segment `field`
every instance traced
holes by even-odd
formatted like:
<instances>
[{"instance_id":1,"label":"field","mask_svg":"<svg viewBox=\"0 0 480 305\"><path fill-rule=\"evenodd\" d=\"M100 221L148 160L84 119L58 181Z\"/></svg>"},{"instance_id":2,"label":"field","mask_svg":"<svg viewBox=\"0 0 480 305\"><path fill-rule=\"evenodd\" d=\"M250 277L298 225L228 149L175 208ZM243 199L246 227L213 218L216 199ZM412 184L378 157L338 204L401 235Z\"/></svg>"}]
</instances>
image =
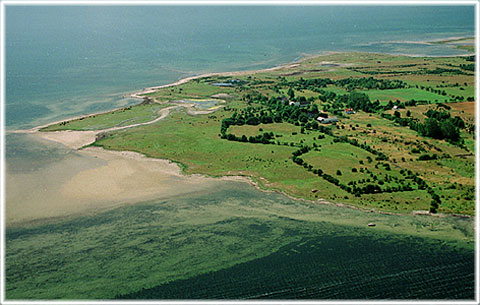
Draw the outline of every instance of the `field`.
<instances>
[{"instance_id":1,"label":"field","mask_svg":"<svg viewBox=\"0 0 480 305\"><path fill-rule=\"evenodd\" d=\"M471 57L428 58L356 53L337 53L328 55L306 58L297 64L267 71L244 72L233 75L217 75L198 78L177 86L163 88L148 94L151 104L134 106L129 110L71 121L67 124L50 126L44 130L89 130L151 120L158 109L182 99L217 100L223 105L213 113L193 115L182 109L173 110L166 119L147 125L108 133L93 144L107 149L136 151L151 157L170 159L180 164L186 174L204 174L213 176L234 175L249 176L263 188L282 191L289 195L310 200L326 199L331 202L396 213L408 213L419 210L433 213L474 214L474 142L475 117L474 108L474 76ZM315 120L319 116L338 117L338 122L331 124L320 124ZM345 114L344 108L353 108L355 113Z\"/></svg>"}]
</instances>

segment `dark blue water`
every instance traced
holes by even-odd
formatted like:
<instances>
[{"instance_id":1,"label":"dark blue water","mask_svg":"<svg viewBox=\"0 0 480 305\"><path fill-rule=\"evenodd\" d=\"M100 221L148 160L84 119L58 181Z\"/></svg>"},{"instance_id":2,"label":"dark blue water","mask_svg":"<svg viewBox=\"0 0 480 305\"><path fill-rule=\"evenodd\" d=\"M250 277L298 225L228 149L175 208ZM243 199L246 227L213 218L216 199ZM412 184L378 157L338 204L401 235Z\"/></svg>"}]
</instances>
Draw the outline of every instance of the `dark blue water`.
<instances>
[{"instance_id":1,"label":"dark blue water","mask_svg":"<svg viewBox=\"0 0 480 305\"><path fill-rule=\"evenodd\" d=\"M122 97L125 93L151 86L168 83L185 76L207 72L264 68L291 61L305 53L320 53L324 51L345 51L352 50L374 52L444 55L462 54L463 51L440 45L435 46L391 44L384 42L404 40L428 40L446 37L474 35L474 6L283 6L148 6L144 7L100 6L8 6L6 9L6 129L25 128L74 115L104 110L136 102Z\"/></svg>"}]
</instances>

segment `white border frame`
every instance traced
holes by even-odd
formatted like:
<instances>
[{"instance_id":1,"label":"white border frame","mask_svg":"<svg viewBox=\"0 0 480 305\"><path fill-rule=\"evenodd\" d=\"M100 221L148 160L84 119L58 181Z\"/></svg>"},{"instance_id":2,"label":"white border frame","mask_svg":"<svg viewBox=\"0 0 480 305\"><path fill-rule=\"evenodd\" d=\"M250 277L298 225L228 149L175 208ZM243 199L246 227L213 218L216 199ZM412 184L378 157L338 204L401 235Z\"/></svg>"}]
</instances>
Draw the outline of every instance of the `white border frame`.
<instances>
[{"instance_id":1,"label":"white border frame","mask_svg":"<svg viewBox=\"0 0 480 305\"><path fill-rule=\"evenodd\" d=\"M73 0L69 1L61 0L0 0L0 66L1 70L0 77L0 152L1 156L0 177L0 201L1 205L0 216L0 304L36 304L40 305L55 304L70 304L74 305L95 304L253 304L379 304L440 304L444 305L463 304L480 304L479 292L480 278L480 259L479 252L480 248L479 233L480 216L479 212L480 188L480 143L478 139L480 132L480 103L479 60L480 6L479 2L474 0L462 0L458 1L446 0L423 0L419 1L411 0L404 1L400 0L349 0L328 0L324 1L316 0L211 0L141 0L137 1L127 0ZM476 64L475 87L476 135L475 151L476 159L476 182L475 249L475 299L471 301L435 300L419 301L404 300L388 301L363 301L359 300L339 301L323 301L319 300L305 301L285 300L263 301L227 301L213 300L209 301L177 300L153 301L93 301L89 300L81 301L56 301L52 300L44 301L27 301L21 300L5 301L5 262L4 258L5 250L5 165L5 82L5 5L59 5L64 6L75 5L98 6L139 6L154 5L159 6L163 5L188 6L221 5L239 5L258 6L263 5L274 6L295 6L364 5L384 5L393 6L420 5L433 6L452 5L456 6L471 5L475 7L475 44Z\"/></svg>"}]
</instances>

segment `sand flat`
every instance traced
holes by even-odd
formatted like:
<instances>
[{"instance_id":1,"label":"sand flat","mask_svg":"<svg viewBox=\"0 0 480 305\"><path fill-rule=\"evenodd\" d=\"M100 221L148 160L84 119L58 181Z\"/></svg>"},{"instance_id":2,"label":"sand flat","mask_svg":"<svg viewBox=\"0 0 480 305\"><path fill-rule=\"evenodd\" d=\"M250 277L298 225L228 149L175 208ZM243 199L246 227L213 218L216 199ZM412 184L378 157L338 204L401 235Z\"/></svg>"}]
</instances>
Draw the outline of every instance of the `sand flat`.
<instances>
[{"instance_id":1,"label":"sand flat","mask_svg":"<svg viewBox=\"0 0 480 305\"><path fill-rule=\"evenodd\" d=\"M76 158L80 158L90 166L73 170L70 165L79 163L77 159L65 160L55 164L51 167L37 172L17 174L9 174L7 189L6 212L6 222L7 226L24 224L58 218L96 213L124 205L161 199L188 193L207 191L222 182L218 179L210 178L199 175L186 176L182 174L178 165L167 160L148 158L138 153L109 151L94 146L78 151ZM29 192L24 191L25 185L29 186Z\"/></svg>"},{"instance_id":2,"label":"sand flat","mask_svg":"<svg viewBox=\"0 0 480 305\"><path fill-rule=\"evenodd\" d=\"M97 131L57 131L53 132L37 132L34 134L44 139L56 142L63 144L69 148L74 149L78 149L84 146L95 142Z\"/></svg>"}]
</instances>

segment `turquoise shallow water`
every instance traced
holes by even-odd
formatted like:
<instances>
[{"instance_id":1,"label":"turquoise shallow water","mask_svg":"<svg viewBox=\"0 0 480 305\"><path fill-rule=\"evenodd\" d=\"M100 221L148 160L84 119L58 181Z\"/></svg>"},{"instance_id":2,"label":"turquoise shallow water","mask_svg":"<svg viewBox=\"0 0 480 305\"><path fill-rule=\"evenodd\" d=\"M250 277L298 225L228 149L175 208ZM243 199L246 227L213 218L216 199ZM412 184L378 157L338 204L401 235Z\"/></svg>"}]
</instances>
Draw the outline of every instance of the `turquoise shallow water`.
<instances>
[{"instance_id":1,"label":"turquoise shallow water","mask_svg":"<svg viewBox=\"0 0 480 305\"><path fill-rule=\"evenodd\" d=\"M121 97L126 93L150 86L168 83L185 76L209 72L265 68L291 61L305 53L315 54L325 51L356 51L441 55L463 54L462 51L443 46L406 45L388 42L407 40L421 41L456 36L474 36L474 6L392 6L239 6L179 6L175 7L163 6L131 7L113 6L9 6L6 11L6 124L8 129L24 128L74 115L104 110L135 102Z\"/></svg>"}]
</instances>

